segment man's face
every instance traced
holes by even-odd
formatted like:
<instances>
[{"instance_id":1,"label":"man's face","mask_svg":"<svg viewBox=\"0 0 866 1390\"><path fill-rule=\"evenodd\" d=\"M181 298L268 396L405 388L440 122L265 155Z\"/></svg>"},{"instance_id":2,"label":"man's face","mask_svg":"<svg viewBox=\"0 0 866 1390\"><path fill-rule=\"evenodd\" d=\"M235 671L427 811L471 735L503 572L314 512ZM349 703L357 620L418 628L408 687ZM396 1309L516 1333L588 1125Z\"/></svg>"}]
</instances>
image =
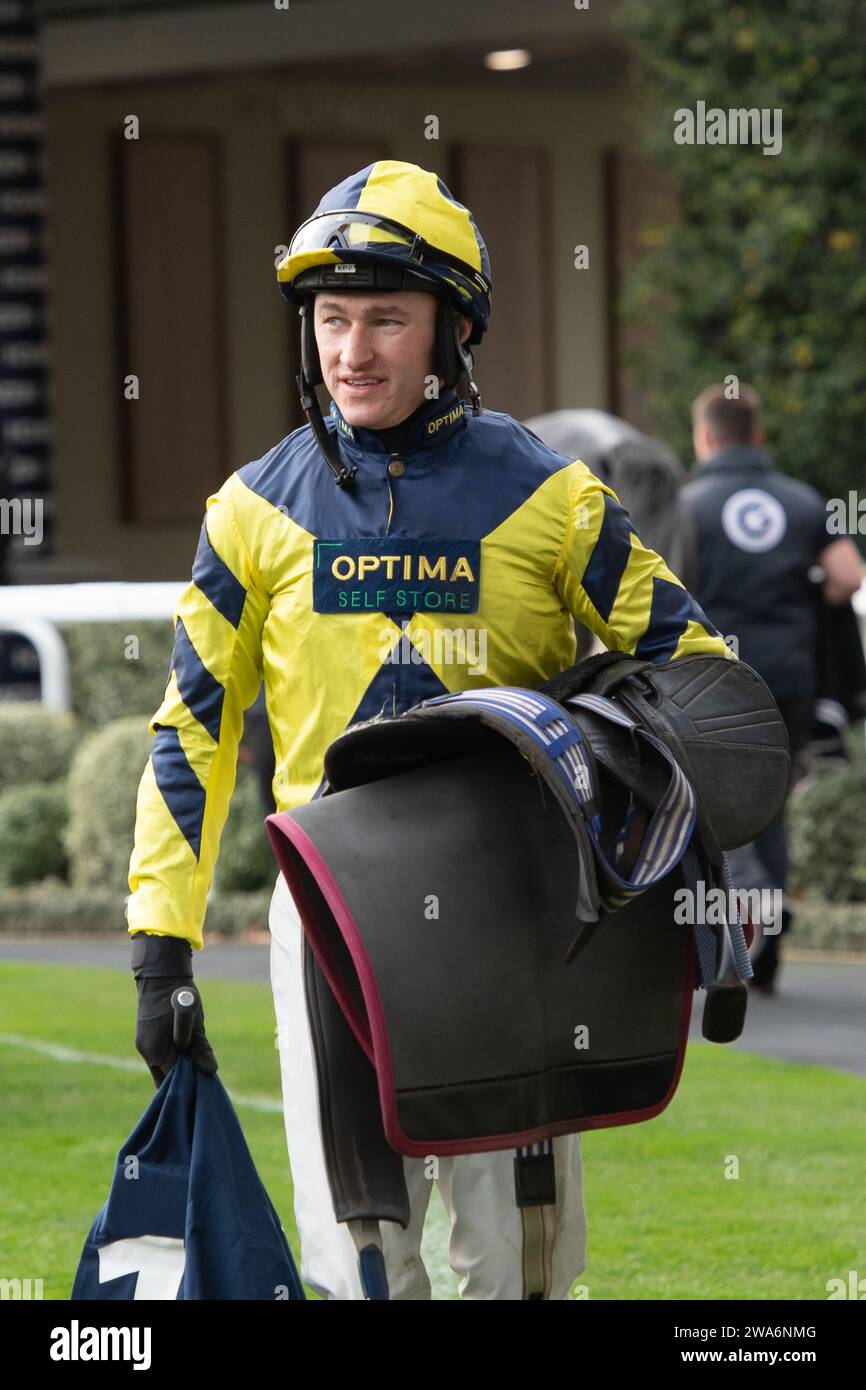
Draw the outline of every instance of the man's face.
<instances>
[{"instance_id":1,"label":"man's face","mask_svg":"<svg viewBox=\"0 0 866 1390\"><path fill-rule=\"evenodd\" d=\"M360 294L322 291L315 296L314 326L324 382L344 418L352 425L373 429L384 429L400 423L425 400L425 389L434 373L432 366L437 300L432 294L413 291Z\"/></svg>"}]
</instances>

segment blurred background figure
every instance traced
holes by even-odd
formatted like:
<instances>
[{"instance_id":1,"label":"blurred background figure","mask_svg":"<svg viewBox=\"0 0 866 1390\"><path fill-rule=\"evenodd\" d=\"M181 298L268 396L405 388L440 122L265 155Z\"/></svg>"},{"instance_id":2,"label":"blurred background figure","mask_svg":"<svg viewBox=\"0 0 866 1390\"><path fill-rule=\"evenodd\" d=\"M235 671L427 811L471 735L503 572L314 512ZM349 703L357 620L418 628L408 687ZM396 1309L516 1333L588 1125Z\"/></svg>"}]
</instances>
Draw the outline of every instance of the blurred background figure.
<instances>
[{"instance_id":1,"label":"blurred background figure","mask_svg":"<svg viewBox=\"0 0 866 1390\"><path fill-rule=\"evenodd\" d=\"M791 745L792 785L801 773L801 755L811 733L817 696L830 681L841 705L855 711L866 683L862 652L850 600L863 581L864 567L851 538L828 534L826 505L816 490L779 472L761 446L764 439L758 394L741 382L737 398L729 399L724 386L710 386L695 399L692 409L693 441L698 468L680 495L695 526L697 571L692 590L709 618L727 638L736 639L735 651L765 679L785 719ZM787 888L788 852L783 814L752 845L729 855L735 884L744 888ZM780 961L780 935L790 926L791 912L786 901L780 930L756 931L754 953L755 988L773 994ZM824 604L833 609L835 642L822 635Z\"/></svg>"},{"instance_id":2,"label":"blurred background figure","mask_svg":"<svg viewBox=\"0 0 866 1390\"><path fill-rule=\"evenodd\" d=\"M580 458L605 484L611 487L627 510L644 544L659 552L688 589L694 571L694 542L691 515L678 496L687 475L675 452L665 444L639 430L626 421L599 409L564 409L529 418L523 423L545 443L567 457Z\"/></svg>"},{"instance_id":3,"label":"blurred background figure","mask_svg":"<svg viewBox=\"0 0 866 1390\"><path fill-rule=\"evenodd\" d=\"M663 556L668 566L691 592L696 577L694 527L691 514L680 498L680 492L687 475L675 452L664 443L644 433L622 419L598 409L562 409L523 421L543 442L565 456L581 459L599 479L612 489L628 512L643 543ZM586 630L576 625L578 644L576 660L601 646Z\"/></svg>"},{"instance_id":4,"label":"blurred background figure","mask_svg":"<svg viewBox=\"0 0 866 1390\"><path fill-rule=\"evenodd\" d=\"M851 600L840 603L830 603L821 595L818 632L817 667L818 692L813 708L808 748L811 768L829 759L842 763L850 762L845 736L851 725L866 718L866 660L859 623ZM816 573L816 583L822 582Z\"/></svg>"}]
</instances>

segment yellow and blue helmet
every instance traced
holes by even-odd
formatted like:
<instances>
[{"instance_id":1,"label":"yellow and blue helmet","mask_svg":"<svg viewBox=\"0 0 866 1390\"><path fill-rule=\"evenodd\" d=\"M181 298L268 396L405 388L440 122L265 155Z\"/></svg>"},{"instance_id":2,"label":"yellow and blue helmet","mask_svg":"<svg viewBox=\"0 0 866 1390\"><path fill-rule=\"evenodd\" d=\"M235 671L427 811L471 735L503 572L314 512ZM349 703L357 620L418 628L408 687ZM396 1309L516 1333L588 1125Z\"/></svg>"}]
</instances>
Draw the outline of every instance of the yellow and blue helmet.
<instances>
[{"instance_id":1,"label":"yellow and blue helmet","mask_svg":"<svg viewBox=\"0 0 866 1390\"><path fill-rule=\"evenodd\" d=\"M437 175L416 165L392 160L379 160L346 178L323 197L312 216L297 229L286 256L277 265L277 278L282 293L291 303L303 302L306 295L327 288L366 290L389 289L426 290L446 299L457 312L473 321L468 343L480 343L489 321L492 286L487 248L470 211L455 198Z\"/></svg>"}]
</instances>

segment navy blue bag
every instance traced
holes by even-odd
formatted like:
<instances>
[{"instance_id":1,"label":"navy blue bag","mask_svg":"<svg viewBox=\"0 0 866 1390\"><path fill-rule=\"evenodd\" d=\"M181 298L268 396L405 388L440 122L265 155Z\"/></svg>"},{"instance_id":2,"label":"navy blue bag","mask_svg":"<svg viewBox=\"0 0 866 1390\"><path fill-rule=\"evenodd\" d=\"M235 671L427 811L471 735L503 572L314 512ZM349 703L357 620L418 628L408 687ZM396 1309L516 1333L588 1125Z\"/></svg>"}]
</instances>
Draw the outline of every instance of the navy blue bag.
<instances>
[{"instance_id":1,"label":"navy blue bag","mask_svg":"<svg viewBox=\"0 0 866 1390\"><path fill-rule=\"evenodd\" d=\"M87 1236L71 1293L72 1300L305 1300L305 1294L282 1226L254 1165L237 1116L221 1080L201 1072L186 1055L181 1054L118 1155L110 1194Z\"/></svg>"}]
</instances>

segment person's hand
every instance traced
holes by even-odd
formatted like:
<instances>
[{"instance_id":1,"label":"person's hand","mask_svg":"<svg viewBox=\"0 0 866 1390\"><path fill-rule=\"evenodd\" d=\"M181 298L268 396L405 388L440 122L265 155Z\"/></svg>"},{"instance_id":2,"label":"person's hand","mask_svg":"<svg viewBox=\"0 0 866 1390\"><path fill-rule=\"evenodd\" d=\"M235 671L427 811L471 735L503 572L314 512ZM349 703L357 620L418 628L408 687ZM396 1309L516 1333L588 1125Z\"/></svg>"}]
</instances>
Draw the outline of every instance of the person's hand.
<instances>
[{"instance_id":1,"label":"person's hand","mask_svg":"<svg viewBox=\"0 0 866 1390\"><path fill-rule=\"evenodd\" d=\"M178 1054L173 1041L174 1015L170 1000L175 989L193 984L190 943L180 938L150 935L138 932L133 938L132 965L138 992L138 1005L135 1042L136 1048L149 1067L157 1090L176 1061ZM219 1066L205 1034L203 1008L199 997L196 1009L188 1054L193 1062L206 1074L213 1075Z\"/></svg>"}]
</instances>

